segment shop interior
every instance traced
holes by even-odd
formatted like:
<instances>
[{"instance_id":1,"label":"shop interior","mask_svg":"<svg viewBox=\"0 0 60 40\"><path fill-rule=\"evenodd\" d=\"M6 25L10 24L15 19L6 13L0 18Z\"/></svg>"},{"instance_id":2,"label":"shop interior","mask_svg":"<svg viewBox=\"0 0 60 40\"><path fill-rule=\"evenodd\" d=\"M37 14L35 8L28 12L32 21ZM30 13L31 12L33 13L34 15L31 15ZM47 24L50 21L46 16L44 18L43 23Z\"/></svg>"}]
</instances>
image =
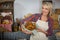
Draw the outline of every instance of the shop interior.
<instances>
[{"instance_id":1,"label":"shop interior","mask_svg":"<svg viewBox=\"0 0 60 40\"><path fill-rule=\"evenodd\" d=\"M21 19L22 20L29 17L30 16L35 13L41 13L42 1L48 2L52 2L53 6L53 11L51 15L51 17L52 17L54 22L53 25L52 30L53 28L53 35L48 37L52 38L50 39L53 40L60 40L60 0L0 0L0 40L28 40L29 36L28 34L28 37L26 33L26 36L21 30L20 26L21 27L20 21L21 23ZM24 35L23 35L23 34L24 34ZM24 36L25 35L25 37Z\"/></svg>"}]
</instances>

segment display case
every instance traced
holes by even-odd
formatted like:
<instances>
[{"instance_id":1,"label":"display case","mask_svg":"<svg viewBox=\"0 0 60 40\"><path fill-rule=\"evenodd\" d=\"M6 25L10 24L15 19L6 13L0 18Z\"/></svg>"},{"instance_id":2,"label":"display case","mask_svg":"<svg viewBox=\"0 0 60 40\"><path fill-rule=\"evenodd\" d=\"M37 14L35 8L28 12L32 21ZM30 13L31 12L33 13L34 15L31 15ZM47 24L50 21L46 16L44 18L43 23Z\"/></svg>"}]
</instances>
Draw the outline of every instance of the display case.
<instances>
[{"instance_id":1,"label":"display case","mask_svg":"<svg viewBox=\"0 0 60 40\"><path fill-rule=\"evenodd\" d=\"M52 13L52 16L50 17L52 17L54 22L53 25L53 29L56 30L60 30L60 9L55 9L54 13Z\"/></svg>"},{"instance_id":2,"label":"display case","mask_svg":"<svg viewBox=\"0 0 60 40\"><path fill-rule=\"evenodd\" d=\"M12 31L12 27L11 29L14 19L14 0L0 0L0 28L3 28L0 30L6 29L3 31L7 30L8 31ZM7 23L7 21L8 21L8 22Z\"/></svg>"}]
</instances>

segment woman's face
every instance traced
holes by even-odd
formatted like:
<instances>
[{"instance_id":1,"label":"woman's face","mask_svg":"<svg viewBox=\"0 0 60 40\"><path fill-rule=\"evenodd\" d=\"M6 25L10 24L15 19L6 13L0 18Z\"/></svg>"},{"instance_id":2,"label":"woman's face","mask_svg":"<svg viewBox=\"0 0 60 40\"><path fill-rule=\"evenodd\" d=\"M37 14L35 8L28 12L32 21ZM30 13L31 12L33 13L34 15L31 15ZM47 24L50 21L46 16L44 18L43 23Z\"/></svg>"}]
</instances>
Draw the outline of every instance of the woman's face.
<instances>
[{"instance_id":1,"label":"woman's face","mask_svg":"<svg viewBox=\"0 0 60 40\"><path fill-rule=\"evenodd\" d=\"M42 11L43 15L46 15L47 16L49 12L49 10L48 6L44 5L42 7Z\"/></svg>"}]
</instances>

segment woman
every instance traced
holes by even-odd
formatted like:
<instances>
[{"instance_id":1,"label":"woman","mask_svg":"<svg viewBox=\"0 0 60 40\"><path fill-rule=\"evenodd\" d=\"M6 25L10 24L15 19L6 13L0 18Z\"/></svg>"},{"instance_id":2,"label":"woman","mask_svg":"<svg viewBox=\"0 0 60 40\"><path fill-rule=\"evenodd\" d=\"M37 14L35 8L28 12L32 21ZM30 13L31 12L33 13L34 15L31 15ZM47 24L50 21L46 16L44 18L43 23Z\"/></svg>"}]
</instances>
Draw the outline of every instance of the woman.
<instances>
[{"instance_id":1,"label":"woman","mask_svg":"<svg viewBox=\"0 0 60 40\"><path fill-rule=\"evenodd\" d=\"M52 3L49 2L43 2L43 4L42 4L42 13L41 14L34 14L31 16L21 21L21 24L23 24L25 21L33 21L33 22L36 22L37 25L37 30L38 32L35 34L35 36L32 35L30 36L30 40L48 40L47 36L51 36L52 35L52 26L54 26L52 25L53 24L53 21L52 18L50 16L51 15L51 11L52 11ZM28 32L26 30L22 30L23 32L27 34L32 34L32 32ZM40 24L42 24L40 25ZM40 23L39 22L40 22ZM47 35L47 36L46 35Z\"/></svg>"}]
</instances>

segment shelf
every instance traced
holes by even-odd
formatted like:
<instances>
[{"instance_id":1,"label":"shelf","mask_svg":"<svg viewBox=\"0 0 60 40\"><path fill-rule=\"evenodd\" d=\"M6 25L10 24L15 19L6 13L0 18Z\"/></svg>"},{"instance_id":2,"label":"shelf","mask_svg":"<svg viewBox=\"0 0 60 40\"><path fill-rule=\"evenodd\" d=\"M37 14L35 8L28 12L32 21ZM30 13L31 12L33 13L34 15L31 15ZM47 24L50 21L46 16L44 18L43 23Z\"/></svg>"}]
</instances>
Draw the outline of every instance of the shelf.
<instances>
[{"instance_id":1,"label":"shelf","mask_svg":"<svg viewBox=\"0 0 60 40\"><path fill-rule=\"evenodd\" d=\"M8 14L7 15L5 14L5 18L3 18L3 21L1 21L2 19L0 20L2 25L2 22L4 22L4 20L8 19L7 20L11 20L12 23L11 25L13 24L14 21L14 2L15 0L0 0L0 15L2 14L2 15L4 15L4 13L2 12L9 13L10 12L12 13L11 15L10 14ZM4 27L3 30L6 30L7 29L7 33L10 30L5 26ZM8 15L9 16L8 18L6 16ZM9 19L9 17L11 17L11 19ZM9 27L11 29L12 26L11 27ZM3 14L2 13L3 13ZM3 16L4 17L4 16ZM9 25L10 26L10 25ZM12 30L11 30L12 31ZM3 32L3 31L2 32ZM5 32L6 32L6 31Z\"/></svg>"},{"instance_id":2,"label":"shelf","mask_svg":"<svg viewBox=\"0 0 60 40\"><path fill-rule=\"evenodd\" d=\"M16 0L0 0L0 3L5 2L14 2Z\"/></svg>"},{"instance_id":3,"label":"shelf","mask_svg":"<svg viewBox=\"0 0 60 40\"><path fill-rule=\"evenodd\" d=\"M5 10L6 9L13 10L15 8L0 8L0 10Z\"/></svg>"}]
</instances>

